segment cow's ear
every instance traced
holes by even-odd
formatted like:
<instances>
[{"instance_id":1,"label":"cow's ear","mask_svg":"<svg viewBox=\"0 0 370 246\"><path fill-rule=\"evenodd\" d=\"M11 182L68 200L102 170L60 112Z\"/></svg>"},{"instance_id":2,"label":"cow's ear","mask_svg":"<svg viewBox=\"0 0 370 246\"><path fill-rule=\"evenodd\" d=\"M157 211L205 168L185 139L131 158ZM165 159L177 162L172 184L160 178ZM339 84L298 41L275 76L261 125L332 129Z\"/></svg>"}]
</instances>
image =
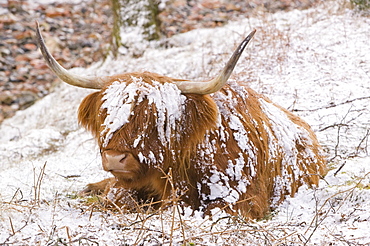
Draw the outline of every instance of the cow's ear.
<instances>
[{"instance_id":1,"label":"cow's ear","mask_svg":"<svg viewBox=\"0 0 370 246\"><path fill-rule=\"evenodd\" d=\"M92 133L95 137L99 136L99 131L101 123L100 116L100 107L102 103L102 96L100 92L96 92L91 94L84 98L79 107L78 112L78 120L81 125Z\"/></svg>"}]
</instances>

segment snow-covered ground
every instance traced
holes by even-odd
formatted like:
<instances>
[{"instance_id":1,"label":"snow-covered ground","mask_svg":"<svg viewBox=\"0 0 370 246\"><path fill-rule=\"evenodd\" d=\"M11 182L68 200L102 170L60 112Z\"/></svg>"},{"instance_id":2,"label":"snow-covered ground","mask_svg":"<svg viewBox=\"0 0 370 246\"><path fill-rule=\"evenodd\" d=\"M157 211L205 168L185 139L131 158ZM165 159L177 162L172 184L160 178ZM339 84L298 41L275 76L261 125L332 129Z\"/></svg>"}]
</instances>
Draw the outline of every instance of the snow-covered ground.
<instances>
[{"instance_id":1,"label":"snow-covered ground","mask_svg":"<svg viewBox=\"0 0 370 246\"><path fill-rule=\"evenodd\" d=\"M76 111L80 101L92 91L61 84L53 92L25 111L20 111L12 118L5 121L0 127L0 245L172 245L258 245L370 245L370 157L369 153L370 117L370 20L345 7L344 1L326 1L317 7L302 11L280 12L273 14L260 13L253 18L237 21L220 28L195 30L166 40L166 49L153 43L140 58L121 57L118 61L109 61L88 69L74 69L81 74L114 74L123 72L147 70L174 77L194 79L207 79L217 74L238 44L252 29L257 28L257 33L238 64L232 78L249 83L252 88L266 95L275 102L294 111L308 122L316 131L320 141L327 153L331 170L317 189L312 190L302 187L294 198L289 198L280 206L272 217L261 221L244 222L235 218L209 219L179 215L176 208L156 214L128 214L101 210L90 203L75 196L88 182L96 182L108 176L102 169L98 150L91 135L77 125Z\"/></svg>"}]
</instances>

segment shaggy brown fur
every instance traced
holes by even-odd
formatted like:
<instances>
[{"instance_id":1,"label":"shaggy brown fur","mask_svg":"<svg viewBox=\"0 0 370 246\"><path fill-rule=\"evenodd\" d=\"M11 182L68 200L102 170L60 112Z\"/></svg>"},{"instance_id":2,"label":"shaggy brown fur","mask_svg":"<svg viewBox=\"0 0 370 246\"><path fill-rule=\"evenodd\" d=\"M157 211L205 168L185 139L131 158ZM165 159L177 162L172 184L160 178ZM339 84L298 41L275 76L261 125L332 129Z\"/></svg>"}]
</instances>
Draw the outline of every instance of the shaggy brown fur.
<instances>
[{"instance_id":1,"label":"shaggy brown fur","mask_svg":"<svg viewBox=\"0 0 370 246\"><path fill-rule=\"evenodd\" d=\"M264 217L288 195L293 196L304 182L310 186L318 186L319 178L326 173L326 164L314 133L308 125L299 118L288 111L272 104L269 100L249 88L237 85L227 86L217 93L210 95L185 94L184 112L171 130L171 137L165 145L160 139L157 124L158 108L146 98L133 104L129 121L114 133L108 144L104 147L104 121L107 116L107 110L102 108L104 92L109 88L110 83L105 88L86 97L81 103L78 116L79 122L95 136L102 152L112 150L121 153L129 152L140 165L138 175L129 180L122 178L121 174L112 172L117 177L115 181L111 179L97 184L91 184L85 191L101 191L116 181L116 186L135 191L141 201L151 199L158 201L171 196L167 179L162 178L171 170L174 185L183 191L181 198L185 204L208 213L214 207L224 208L231 214L240 214L245 217L254 219ZM112 77L112 82L119 81L128 84L133 83L132 77L141 78L145 83L152 85L154 80L163 84L178 80L152 73L147 72L125 74ZM270 118L263 103L272 106L279 117L275 119ZM298 132L291 140L290 131L293 125ZM280 123L274 122L282 118L288 122L286 127L284 121ZM287 149L284 138L293 145ZM238 122L242 123L242 128L235 126ZM144 136L137 145L138 136ZM140 155L146 157L140 161Z\"/></svg>"}]
</instances>

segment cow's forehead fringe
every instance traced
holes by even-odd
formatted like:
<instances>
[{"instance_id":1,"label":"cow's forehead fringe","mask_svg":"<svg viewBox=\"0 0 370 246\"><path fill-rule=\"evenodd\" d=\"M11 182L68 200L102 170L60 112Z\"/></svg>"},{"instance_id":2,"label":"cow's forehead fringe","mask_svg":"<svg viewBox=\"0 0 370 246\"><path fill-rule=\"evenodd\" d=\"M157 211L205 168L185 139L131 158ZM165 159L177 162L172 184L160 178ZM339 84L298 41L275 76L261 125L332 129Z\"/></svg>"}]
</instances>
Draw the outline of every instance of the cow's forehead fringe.
<instances>
[{"instance_id":1,"label":"cow's forehead fringe","mask_svg":"<svg viewBox=\"0 0 370 246\"><path fill-rule=\"evenodd\" d=\"M171 132L171 129L175 129L176 122L181 116L184 109L184 103L186 98L177 87L174 83L161 83L153 80L149 83L140 77L131 76L131 81L126 81L118 80L113 82L103 93L101 110L107 109L106 110L107 117L104 119L103 128L104 129L101 133L103 147L106 147L112 137L113 133L129 122L129 118L133 113L132 109L137 104L147 99L149 104L154 104L157 111L157 124L159 136L162 144L169 141Z\"/></svg>"}]
</instances>

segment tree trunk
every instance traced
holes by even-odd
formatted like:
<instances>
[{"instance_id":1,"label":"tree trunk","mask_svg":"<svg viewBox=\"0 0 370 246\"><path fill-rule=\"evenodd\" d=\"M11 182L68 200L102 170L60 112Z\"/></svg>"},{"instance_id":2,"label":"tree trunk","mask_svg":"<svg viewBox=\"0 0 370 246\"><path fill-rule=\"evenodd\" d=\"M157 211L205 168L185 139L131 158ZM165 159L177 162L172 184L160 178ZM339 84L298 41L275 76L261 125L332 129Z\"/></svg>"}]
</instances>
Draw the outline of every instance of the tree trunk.
<instances>
[{"instance_id":1,"label":"tree trunk","mask_svg":"<svg viewBox=\"0 0 370 246\"><path fill-rule=\"evenodd\" d=\"M160 26L160 22L158 18L159 10L159 1L155 0L111 0L112 2L113 19L114 21L112 33L112 38L111 51L114 57L116 57L118 53L124 53L128 52L134 55L142 53L145 46L149 41L157 40L161 37Z\"/></svg>"}]
</instances>

